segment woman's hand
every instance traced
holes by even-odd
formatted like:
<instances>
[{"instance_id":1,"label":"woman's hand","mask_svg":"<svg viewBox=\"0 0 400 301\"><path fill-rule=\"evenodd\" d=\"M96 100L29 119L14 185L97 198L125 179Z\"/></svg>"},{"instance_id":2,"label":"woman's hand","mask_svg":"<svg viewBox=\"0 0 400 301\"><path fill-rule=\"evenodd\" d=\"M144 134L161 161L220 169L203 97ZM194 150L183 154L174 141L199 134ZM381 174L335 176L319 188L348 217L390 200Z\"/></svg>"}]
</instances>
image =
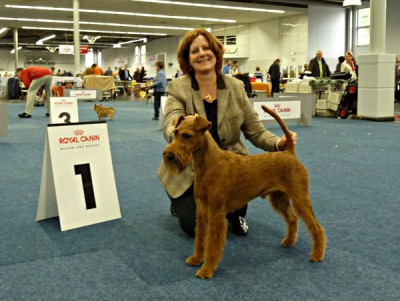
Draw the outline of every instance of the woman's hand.
<instances>
[{"instance_id":1,"label":"woman's hand","mask_svg":"<svg viewBox=\"0 0 400 301\"><path fill-rule=\"evenodd\" d=\"M280 151L282 151L286 149L287 141L286 136L284 135L278 140L277 144L279 152ZM297 141L297 133L295 132L291 132L290 130L291 136L292 138L295 145L296 145Z\"/></svg>"}]
</instances>

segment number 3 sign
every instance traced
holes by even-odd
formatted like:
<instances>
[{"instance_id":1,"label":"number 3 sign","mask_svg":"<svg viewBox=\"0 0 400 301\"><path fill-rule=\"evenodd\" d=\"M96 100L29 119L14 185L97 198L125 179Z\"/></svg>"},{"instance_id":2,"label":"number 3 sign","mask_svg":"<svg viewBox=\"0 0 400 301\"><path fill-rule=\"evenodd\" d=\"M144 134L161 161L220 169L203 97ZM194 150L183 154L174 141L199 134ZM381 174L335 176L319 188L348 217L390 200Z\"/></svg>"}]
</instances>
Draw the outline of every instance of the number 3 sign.
<instances>
[{"instance_id":1,"label":"number 3 sign","mask_svg":"<svg viewBox=\"0 0 400 301\"><path fill-rule=\"evenodd\" d=\"M59 216L62 231L120 218L121 217L113 169L109 142L107 125L105 121L93 122L54 124L48 124L42 178L36 221L52 217Z\"/></svg>"}]
</instances>

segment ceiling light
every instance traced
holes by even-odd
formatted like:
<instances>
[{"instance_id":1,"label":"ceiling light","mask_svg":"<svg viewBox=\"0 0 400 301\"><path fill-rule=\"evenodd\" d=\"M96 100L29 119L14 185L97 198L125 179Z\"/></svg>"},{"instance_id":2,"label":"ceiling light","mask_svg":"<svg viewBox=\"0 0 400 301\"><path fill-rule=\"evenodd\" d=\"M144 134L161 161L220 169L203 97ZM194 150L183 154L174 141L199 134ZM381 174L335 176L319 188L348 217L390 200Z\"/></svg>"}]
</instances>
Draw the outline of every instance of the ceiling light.
<instances>
[{"instance_id":1,"label":"ceiling light","mask_svg":"<svg viewBox=\"0 0 400 301\"><path fill-rule=\"evenodd\" d=\"M52 53L53 53L59 48L57 47L53 47L47 46L46 49Z\"/></svg>"},{"instance_id":2,"label":"ceiling light","mask_svg":"<svg viewBox=\"0 0 400 301\"><path fill-rule=\"evenodd\" d=\"M188 20L192 20L212 22L236 23L236 20L230 19L207 18L201 17L177 16L168 15L154 14L127 12L109 11L97 10L83 9L79 9L79 13L94 13L103 14L120 15L135 16L155 18L173 19ZM74 10L71 8L58 8L54 7L36 6L11 5L10 5L6 4L5 7L10 8L24 9L35 10L41 10L62 11L66 11L71 12Z\"/></svg>"},{"instance_id":3,"label":"ceiling light","mask_svg":"<svg viewBox=\"0 0 400 301\"><path fill-rule=\"evenodd\" d=\"M1 28L0 31L0 35L4 33L9 29L7 28Z\"/></svg>"},{"instance_id":4,"label":"ceiling light","mask_svg":"<svg viewBox=\"0 0 400 301\"><path fill-rule=\"evenodd\" d=\"M113 48L121 48L121 44L115 44L114 43Z\"/></svg>"},{"instance_id":5,"label":"ceiling light","mask_svg":"<svg viewBox=\"0 0 400 301\"><path fill-rule=\"evenodd\" d=\"M164 36L168 35L164 33L160 33L140 32L127 32L117 31L97 30L86 30L80 29L80 32L91 32L95 31L98 33L102 33L121 34L140 35L162 36ZM25 29L33 29L42 30L61 31L74 31L74 29L70 28L57 28L39 27L23 26L20 28Z\"/></svg>"},{"instance_id":6,"label":"ceiling light","mask_svg":"<svg viewBox=\"0 0 400 301\"><path fill-rule=\"evenodd\" d=\"M132 0L130 1L137 2L141 2L162 4L175 5L188 6L203 7L210 8L225 9L234 10L249 11L260 12L279 13L285 13L285 11L281 10L268 9L258 8L243 7L231 6L224 5L210 4L199 3L183 2L172 1L160 0Z\"/></svg>"},{"instance_id":7,"label":"ceiling light","mask_svg":"<svg viewBox=\"0 0 400 301\"><path fill-rule=\"evenodd\" d=\"M15 48L11 50L10 53L15 53ZM22 49L21 45L20 47L17 47L17 51L18 50Z\"/></svg>"},{"instance_id":8,"label":"ceiling light","mask_svg":"<svg viewBox=\"0 0 400 301\"><path fill-rule=\"evenodd\" d=\"M87 36L87 35L82 38L86 39L89 43L90 44L94 44L97 39L102 38L99 36Z\"/></svg>"},{"instance_id":9,"label":"ceiling light","mask_svg":"<svg viewBox=\"0 0 400 301\"><path fill-rule=\"evenodd\" d=\"M43 45L43 42L53 38L57 36L54 34L52 35L51 35L47 37L41 39L36 42L36 45Z\"/></svg>"},{"instance_id":10,"label":"ceiling light","mask_svg":"<svg viewBox=\"0 0 400 301\"><path fill-rule=\"evenodd\" d=\"M362 5L362 1L360 0L344 0L343 5L343 6L347 7L345 6L360 6Z\"/></svg>"}]
</instances>

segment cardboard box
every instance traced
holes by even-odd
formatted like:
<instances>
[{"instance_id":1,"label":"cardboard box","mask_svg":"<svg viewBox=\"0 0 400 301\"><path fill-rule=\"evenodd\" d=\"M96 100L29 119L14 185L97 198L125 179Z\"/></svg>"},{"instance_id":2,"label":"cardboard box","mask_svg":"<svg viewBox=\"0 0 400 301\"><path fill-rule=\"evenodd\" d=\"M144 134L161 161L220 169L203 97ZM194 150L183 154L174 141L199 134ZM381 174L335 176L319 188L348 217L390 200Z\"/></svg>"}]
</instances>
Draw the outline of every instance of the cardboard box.
<instances>
[{"instance_id":1,"label":"cardboard box","mask_svg":"<svg viewBox=\"0 0 400 301\"><path fill-rule=\"evenodd\" d=\"M331 92L333 93L329 93L328 100L328 101L332 103L339 104L342 98L342 92Z\"/></svg>"},{"instance_id":2,"label":"cardboard box","mask_svg":"<svg viewBox=\"0 0 400 301\"><path fill-rule=\"evenodd\" d=\"M327 99L319 99L318 101L317 99L316 108L316 109L320 109L323 110L327 109Z\"/></svg>"}]
</instances>

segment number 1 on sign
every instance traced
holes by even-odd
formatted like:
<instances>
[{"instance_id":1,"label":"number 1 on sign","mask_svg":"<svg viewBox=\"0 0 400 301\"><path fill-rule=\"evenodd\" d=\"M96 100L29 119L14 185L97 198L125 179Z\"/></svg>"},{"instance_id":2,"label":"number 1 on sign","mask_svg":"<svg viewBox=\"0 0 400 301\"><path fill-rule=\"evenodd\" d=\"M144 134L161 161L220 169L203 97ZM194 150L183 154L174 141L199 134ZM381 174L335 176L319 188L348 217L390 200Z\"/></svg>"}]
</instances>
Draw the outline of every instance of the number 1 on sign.
<instances>
[{"instance_id":1,"label":"number 1 on sign","mask_svg":"<svg viewBox=\"0 0 400 301\"><path fill-rule=\"evenodd\" d=\"M74 165L75 171L75 175L81 175L83 187L86 206L87 210L96 208L96 203L95 199L93 186L91 174L90 165L91 164L88 163L84 164Z\"/></svg>"}]
</instances>

